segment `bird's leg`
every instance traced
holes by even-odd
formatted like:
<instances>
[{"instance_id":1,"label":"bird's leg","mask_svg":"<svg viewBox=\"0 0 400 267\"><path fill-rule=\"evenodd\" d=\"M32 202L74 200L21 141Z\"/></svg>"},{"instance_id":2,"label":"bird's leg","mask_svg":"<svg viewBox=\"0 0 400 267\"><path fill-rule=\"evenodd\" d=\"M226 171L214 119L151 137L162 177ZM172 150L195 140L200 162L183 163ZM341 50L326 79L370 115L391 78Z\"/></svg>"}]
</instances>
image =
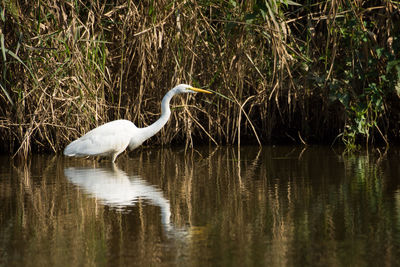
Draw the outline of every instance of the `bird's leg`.
<instances>
[{"instance_id":1,"label":"bird's leg","mask_svg":"<svg viewBox=\"0 0 400 267\"><path fill-rule=\"evenodd\" d=\"M117 156L118 156L118 153L114 153L112 156L111 162L114 164Z\"/></svg>"}]
</instances>

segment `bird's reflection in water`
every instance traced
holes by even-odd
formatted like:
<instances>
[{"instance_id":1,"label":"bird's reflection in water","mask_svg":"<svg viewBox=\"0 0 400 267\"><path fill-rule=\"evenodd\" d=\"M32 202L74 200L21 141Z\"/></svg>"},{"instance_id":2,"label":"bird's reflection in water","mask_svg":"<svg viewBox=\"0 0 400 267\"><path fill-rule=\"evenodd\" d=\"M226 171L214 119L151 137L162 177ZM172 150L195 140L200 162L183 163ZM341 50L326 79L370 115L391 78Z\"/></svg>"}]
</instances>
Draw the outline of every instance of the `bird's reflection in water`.
<instances>
[{"instance_id":1,"label":"bird's reflection in water","mask_svg":"<svg viewBox=\"0 0 400 267\"><path fill-rule=\"evenodd\" d=\"M64 173L68 180L82 189L89 194L95 197L103 204L114 208L118 210L123 210L127 207L133 206L140 200L147 200L150 204L161 207L161 218L164 229L168 231L172 230L170 219L171 214L169 201L164 197L161 190L155 186L150 184L137 175L133 176L129 176L114 165L109 168L95 168L83 167L81 168L71 167L64 169Z\"/></svg>"}]
</instances>

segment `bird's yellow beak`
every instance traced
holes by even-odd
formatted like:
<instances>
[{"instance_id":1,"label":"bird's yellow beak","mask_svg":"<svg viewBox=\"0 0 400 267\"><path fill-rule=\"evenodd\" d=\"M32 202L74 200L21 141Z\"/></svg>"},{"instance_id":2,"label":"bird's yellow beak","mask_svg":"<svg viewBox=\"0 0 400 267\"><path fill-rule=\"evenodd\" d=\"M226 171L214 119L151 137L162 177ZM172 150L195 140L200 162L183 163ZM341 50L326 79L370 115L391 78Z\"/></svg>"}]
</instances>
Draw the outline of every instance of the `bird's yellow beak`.
<instances>
[{"instance_id":1,"label":"bird's yellow beak","mask_svg":"<svg viewBox=\"0 0 400 267\"><path fill-rule=\"evenodd\" d=\"M212 92L205 90L197 88L191 87L189 89L193 91L198 92L212 94Z\"/></svg>"}]
</instances>

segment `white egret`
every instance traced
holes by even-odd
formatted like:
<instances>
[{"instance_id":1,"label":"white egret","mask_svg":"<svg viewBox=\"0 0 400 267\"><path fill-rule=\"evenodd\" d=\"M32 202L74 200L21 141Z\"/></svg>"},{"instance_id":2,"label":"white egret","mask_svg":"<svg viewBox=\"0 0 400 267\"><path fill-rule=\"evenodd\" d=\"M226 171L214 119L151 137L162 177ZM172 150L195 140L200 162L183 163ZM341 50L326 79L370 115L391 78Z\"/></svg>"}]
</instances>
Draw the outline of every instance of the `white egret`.
<instances>
[{"instance_id":1,"label":"white egret","mask_svg":"<svg viewBox=\"0 0 400 267\"><path fill-rule=\"evenodd\" d=\"M115 162L117 156L125 150L129 145L129 149L132 150L140 146L143 142L157 133L168 121L171 113L169 105L170 101L174 95L182 93L194 93L198 92L207 93L212 93L206 90L195 88L186 84L180 84L169 91L163 98L161 104L161 117L154 123L147 127L141 128L136 127L131 121L125 120L117 120L106 123L88 132L78 139L70 143L64 150L64 155L72 157L101 156L106 156L111 157L112 162Z\"/></svg>"}]
</instances>

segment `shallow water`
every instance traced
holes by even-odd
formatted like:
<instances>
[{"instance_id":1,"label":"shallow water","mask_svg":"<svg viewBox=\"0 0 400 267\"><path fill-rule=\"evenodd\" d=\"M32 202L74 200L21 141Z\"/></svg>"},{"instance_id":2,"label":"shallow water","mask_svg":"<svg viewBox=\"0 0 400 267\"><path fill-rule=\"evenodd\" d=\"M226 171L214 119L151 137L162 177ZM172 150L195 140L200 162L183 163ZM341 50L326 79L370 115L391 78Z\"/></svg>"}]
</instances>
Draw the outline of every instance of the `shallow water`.
<instances>
[{"instance_id":1,"label":"shallow water","mask_svg":"<svg viewBox=\"0 0 400 267\"><path fill-rule=\"evenodd\" d=\"M182 149L139 150L119 157L116 167L107 162L68 159L60 156L33 156L25 165L3 155L0 160L0 264L6 266L138 266L159 265L202 266L206 265L243 266L255 265L260 266L323 266L396 265L400 263L400 149L393 148L385 154L381 151L365 152L349 155L324 147L244 147L239 151L233 147L204 147L186 151Z\"/></svg>"}]
</instances>

